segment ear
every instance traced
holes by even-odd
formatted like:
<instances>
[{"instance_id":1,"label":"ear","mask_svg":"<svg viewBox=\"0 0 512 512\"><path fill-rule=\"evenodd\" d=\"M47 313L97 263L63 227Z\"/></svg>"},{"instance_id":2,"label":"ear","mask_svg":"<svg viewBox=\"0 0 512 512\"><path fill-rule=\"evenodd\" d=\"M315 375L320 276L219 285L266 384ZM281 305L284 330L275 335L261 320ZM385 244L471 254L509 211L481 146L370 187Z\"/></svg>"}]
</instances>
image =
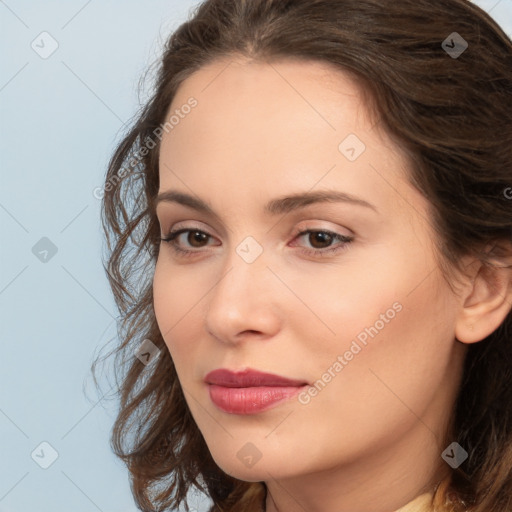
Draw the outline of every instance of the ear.
<instances>
[{"instance_id":1,"label":"ear","mask_svg":"<svg viewBox=\"0 0 512 512\"><path fill-rule=\"evenodd\" d=\"M498 328L512 309L512 266L510 261L497 261L493 267L485 266L481 261L473 259L472 263L468 266L469 275L465 283L464 291L461 295L461 308L457 317L455 328L455 338L462 343L473 343L483 340Z\"/></svg>"}]
</instances>

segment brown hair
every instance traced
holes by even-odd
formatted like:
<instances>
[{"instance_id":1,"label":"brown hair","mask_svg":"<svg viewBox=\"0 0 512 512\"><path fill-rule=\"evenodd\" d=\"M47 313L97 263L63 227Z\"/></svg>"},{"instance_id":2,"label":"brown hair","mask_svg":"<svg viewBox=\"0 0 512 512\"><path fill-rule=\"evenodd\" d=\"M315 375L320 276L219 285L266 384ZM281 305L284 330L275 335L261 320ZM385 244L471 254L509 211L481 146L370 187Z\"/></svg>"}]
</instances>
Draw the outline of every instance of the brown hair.
<instances>
[{"instance_id":1,"label":"brown hair","mask_svg":"<svg viewBox=\"0 0 512 512\"><path fill-rule=\"evenodd\" d=\"M118 325L119 346L115 348L120 408L112 430L111 447L129 468L133 495L141 511L177 509L191 487L202 488L213 501L211 511L260 511L266 495L265 484L244 482L227 475L215 464L186 404L173 362L156 323L152 300L152 276L159 249L159 227L153 203L159 187L158 164L160 133L178 86L196 70L218 58L240 56L268 62L280 59L300 59L326 62L356 78L378 123L410 157L410 182L429 200L443 272L452 279L463 255L474 255L488 267L506 256L512 233L512 203L505 192L512 184L512 43L502 29L482 10L465 0L207 0L168 38L152 96L114 152L107 173L101 216L109 253L106 271L121 316ZM447 444L456 440L470 455L438 488L435 495L435 510L444 511L504 512L512 510L512 313L486 340L469 345ZM133 355L144 339L149 339L162 351L155 361L146 366ZM453 40L456 31L469 45L461 55L450 54Z\"/></svg>"}]
</instances>

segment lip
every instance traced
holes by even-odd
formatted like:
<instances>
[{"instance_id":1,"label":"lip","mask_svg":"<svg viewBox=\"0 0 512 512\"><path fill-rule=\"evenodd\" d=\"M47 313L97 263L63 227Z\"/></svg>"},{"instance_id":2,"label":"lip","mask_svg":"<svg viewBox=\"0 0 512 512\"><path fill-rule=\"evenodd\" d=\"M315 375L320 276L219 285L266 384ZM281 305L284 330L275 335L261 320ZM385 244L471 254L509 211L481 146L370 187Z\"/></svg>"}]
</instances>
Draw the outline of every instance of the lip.
<instances>
[{"instance_id":1,"label":"lip","mask_svg":"<svg viewBox=\"0 0 512 512\"><path fill-rule=\"evenodd\" d=\"M295 379L291 379L277 375L250 369L235 371L224 369L217 369L207 374L204 379L208 386L210 398L215 405L222 411L233 414L255 414L271 408L299 393L309 383Z\"/></svg>"},{"instance_id":2,"label":"lip","mask_svg":"<svg viewBox=\"0 0 512 512\"><path fill-rule=\"evenodd\" d=\"M213 384L225 387L235 388L254 387L266 386L275 387L289 386L296 387L307 384L307 382L295 379L291 379L274 374L263 372L257 370L249 369L234 371L226 369L217 369L208 373L203 380L209 384Z\"/></svg>"}]
</instances>

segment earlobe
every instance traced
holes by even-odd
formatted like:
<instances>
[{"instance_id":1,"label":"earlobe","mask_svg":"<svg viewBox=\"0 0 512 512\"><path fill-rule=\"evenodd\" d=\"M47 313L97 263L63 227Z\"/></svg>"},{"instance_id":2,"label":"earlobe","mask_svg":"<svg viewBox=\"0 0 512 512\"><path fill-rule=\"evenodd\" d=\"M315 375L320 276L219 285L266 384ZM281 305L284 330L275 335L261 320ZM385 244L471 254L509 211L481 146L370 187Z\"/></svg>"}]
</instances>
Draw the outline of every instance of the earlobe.
<instances>
[{"instance_id":1,"label":"earlobe","mask_svg":"<svg viewBox=\"0 0 512 512\"><path fill-rule=\"evenodd\" d=\"M483 340L498 328L503 322L512 309L512 267L498 264L492 267L487 266L479 262L476 272L473 272L471 282L466 293L461 296L461 307L455 328L455 338L462 343L473 343Z\"/></svg>"}]
</instances>

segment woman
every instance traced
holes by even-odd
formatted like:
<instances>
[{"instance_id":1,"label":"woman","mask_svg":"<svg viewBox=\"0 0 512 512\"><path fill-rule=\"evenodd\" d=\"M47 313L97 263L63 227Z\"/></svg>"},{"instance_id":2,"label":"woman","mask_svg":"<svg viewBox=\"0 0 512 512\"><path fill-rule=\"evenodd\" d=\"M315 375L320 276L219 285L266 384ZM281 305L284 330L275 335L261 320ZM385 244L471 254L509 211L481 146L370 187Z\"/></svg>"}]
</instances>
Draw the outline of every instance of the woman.
<instances>
[{"instance_id":1,"label":"woman","mask_svg":"<svg viewBox=\"0 0 512 512\"><path fill-rule=\"evenodd\" d=\"M512 42L484 11L465 0L206 0L168 40L153 96L113 155L104 187L103 220L109 246L108 276L122 316L117 360L122 373L120 410L113 429L111 446L129 467L135 499L141 510L173 510L185 501L188 490L201 487L213 502L211 511L323 512L512 511L512 390L510 386L512 345Z\"/></svg>"}]
</instances>

